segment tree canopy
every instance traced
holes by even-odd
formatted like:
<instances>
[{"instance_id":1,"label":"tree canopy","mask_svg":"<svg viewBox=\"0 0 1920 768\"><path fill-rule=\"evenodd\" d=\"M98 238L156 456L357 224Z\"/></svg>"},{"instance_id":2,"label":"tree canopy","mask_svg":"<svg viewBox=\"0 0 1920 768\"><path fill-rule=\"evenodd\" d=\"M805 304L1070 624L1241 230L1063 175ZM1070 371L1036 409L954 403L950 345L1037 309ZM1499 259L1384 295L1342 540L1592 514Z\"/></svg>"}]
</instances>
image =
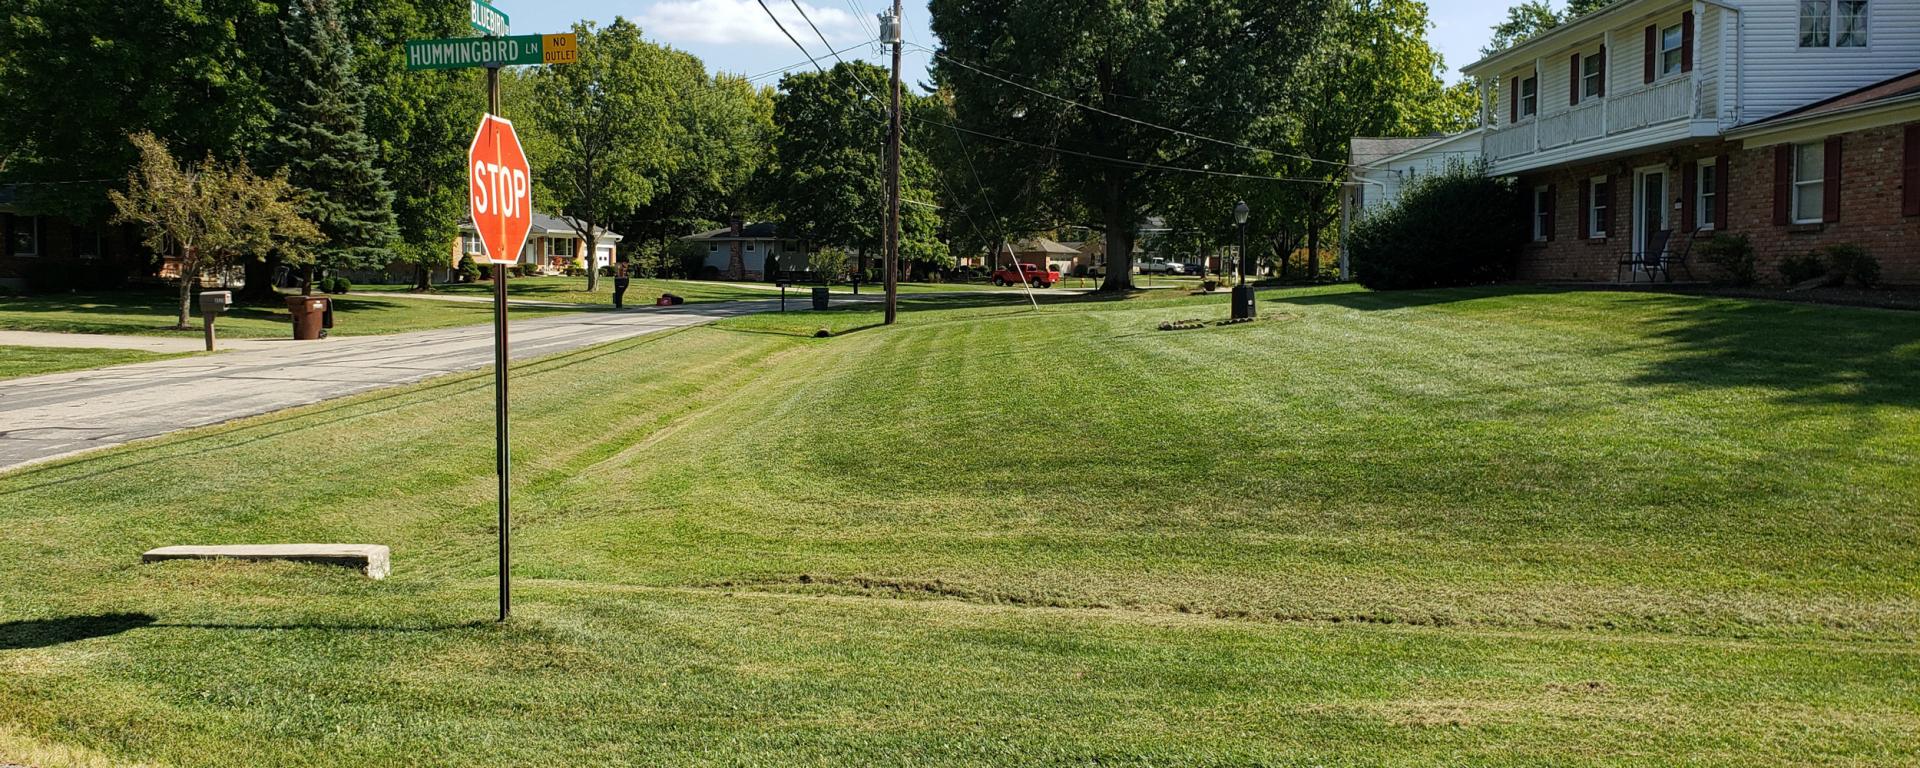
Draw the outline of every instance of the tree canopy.
<instances>
[{"instance_id":1,"label":"tree canopy","mask_svg":"<svg viewBox=\"0 0 1920 768\"><path fill-rule=\"evenodd\" d=\"M888 78L886 70L861 62L843 62L825 72L799 72L783 77L774 108L774 190L776 207L785 225L817 244L873 252L883 247L885 189L882 156L885 143ZM902 207L902 259L911 263L946 265L950 260L946 247L938 240L939 215L924 205L905 203ZM902 199L925 203L933 199L933 167L915 140L918 128L902 143ZM926 97L903 95L903 113L914 114Z\"/></svg>"},{"instance_id":2,"label":"tree canopy","mask_svg":"<svg viewBox=\"0 0 1920 768\"><path fill-rule=\"evenodd\" d=\"M1259 121L1283 103L1297 66L1317 38L1327 0L1278 3L1267 0L1171 0L1146 4L1116 0L1036 0L1011 5L973 0L931 0L932 25L943 46L932 67L936 83L953 91L955 116L996 202L1043 212L1026 218L1085 224L1103 233L1109 246L1105 289L1129 289L1135 230L1144 218L1163 209L1172 166L1202 170L1245 166L1243 150L1194 137L1237 143L1251 137Z\"/></svg>"}]
</instances>

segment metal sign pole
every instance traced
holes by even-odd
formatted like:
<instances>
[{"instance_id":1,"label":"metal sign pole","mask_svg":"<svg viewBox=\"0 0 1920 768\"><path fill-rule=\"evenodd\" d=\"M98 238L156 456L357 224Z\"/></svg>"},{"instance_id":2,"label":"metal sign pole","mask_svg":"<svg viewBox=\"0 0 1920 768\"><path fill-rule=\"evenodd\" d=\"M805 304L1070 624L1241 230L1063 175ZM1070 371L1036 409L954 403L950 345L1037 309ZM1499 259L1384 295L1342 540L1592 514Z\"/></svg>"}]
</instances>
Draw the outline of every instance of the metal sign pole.
<instances>
[{"instance_id":1,"label":"metal sign pole","mask_svg":"<svg viewBox=\"0 0 1920 768\"><path fill-rule=\"evenodd\" d=\"M505 622L509 618L511 606L510 563L510 459L508 401L508 375L510 366L508 340L507 268L494 254L495 258L493 266L494 298L496 420L496 451L498 487L499 591L499 622ZM487 72L489 114L498 115L500 108L499 76L500 66L489 66Z\"/></svg>"}]
</instances>

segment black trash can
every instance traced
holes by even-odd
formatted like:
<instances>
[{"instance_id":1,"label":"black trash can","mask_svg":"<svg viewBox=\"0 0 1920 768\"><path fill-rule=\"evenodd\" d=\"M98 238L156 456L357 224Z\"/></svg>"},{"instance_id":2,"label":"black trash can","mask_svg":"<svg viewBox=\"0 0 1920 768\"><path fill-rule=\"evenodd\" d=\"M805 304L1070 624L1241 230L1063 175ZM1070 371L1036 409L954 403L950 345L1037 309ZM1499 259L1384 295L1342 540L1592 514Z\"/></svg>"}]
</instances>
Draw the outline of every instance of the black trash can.
<instances>
[{"instance_id":1,"label":"black trash can","mask_svg":"<svg viewBox=\"0 0 1920 768\"><path fill-rule=\"evenodd\" d=\"M829 308L829 291L827 287L823 286L817 286L812 288L812 308L815 310L825 310Z\"/></svg>"}]
</instances>

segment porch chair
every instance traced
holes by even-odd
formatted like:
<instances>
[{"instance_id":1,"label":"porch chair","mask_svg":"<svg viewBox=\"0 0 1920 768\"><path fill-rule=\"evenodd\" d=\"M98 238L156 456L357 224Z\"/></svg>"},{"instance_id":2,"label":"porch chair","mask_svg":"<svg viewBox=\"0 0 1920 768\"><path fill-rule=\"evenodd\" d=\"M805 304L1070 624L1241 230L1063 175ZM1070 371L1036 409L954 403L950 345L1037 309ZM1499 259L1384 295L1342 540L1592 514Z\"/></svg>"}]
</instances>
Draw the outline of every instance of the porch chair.
<instances>
[{"instance_id":1,"label":"porch chair","mask_svg":"<svg viewBox=\"0 0 1920 768\"><path fill-rule=\"evenodd\" d=\"M1625 272L1625 283L1637 282L1639 272L1647 274L1649 282L1661 280L1670 283L1674 282L1673 271L1676 266L1683 271L1690 282L1693 278L1689 263L1691 249L1701 230L1697 228L1686 233L1684 241L1676 253L1672 230L1662 230L1654 232L1645 250L1631 251L1627 257L1619 262L1619 270L1616 275L1616 281L1620 281L1620 272Z\"/></svg>"}]
</instances>

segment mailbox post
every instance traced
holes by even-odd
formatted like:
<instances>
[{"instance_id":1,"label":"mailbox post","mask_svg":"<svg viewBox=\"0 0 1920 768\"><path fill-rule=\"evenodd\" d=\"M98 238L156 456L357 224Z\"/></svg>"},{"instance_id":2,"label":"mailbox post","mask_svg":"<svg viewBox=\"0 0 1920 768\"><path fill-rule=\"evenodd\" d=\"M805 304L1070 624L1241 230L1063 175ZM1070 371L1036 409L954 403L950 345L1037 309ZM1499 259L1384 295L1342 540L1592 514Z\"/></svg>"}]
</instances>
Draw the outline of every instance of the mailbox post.
<instances>
[{"instance_id":1,"label":"mailbox post","mask_svg":"<svg viewBox=\"0 0 1920 768\"><path fill-rule=\"evenodd\" d=\"M199 294L199 301L203 322L205 349L210 352L215 350L216 340L215 320L220 314L224 314L231 304L232 296L230 291L207 291Z\"/></svg>"}]
</instances>

